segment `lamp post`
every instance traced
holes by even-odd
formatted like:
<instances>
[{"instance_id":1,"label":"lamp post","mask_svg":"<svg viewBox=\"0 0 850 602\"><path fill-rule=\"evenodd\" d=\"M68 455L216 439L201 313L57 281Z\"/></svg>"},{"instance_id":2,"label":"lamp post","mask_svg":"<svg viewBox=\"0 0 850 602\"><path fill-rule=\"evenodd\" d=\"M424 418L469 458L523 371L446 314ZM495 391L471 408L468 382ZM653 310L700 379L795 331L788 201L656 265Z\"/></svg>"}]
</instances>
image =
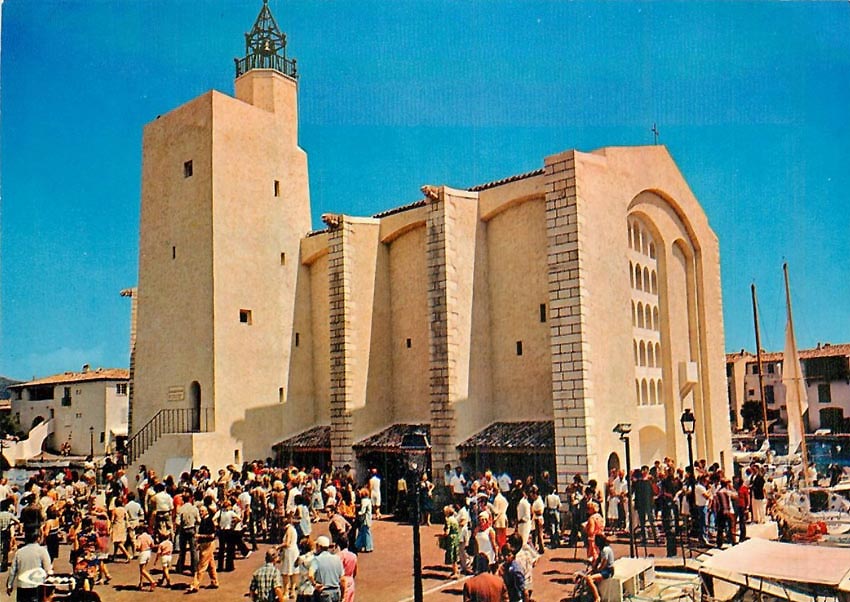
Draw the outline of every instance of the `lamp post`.
<instances>
[{"instance_id":1,"label":"lamp post","mask_svg":"<svg viewBox=\"0 0 850 602\"><path fill-rule=\"evenodd\" d=\"M424 470L426 457L431 447L426 434L423 430L417 429L404 435L401 444L402 451L406 453L408 457L410 471L415 479L415 486L413 490L415 497L413 524L413 552L414 602L423 602L422 564L420 540L420 516L421 508L420 503L421 471L415 458L421 457L422 470Z\"/></svg>"},{"instance_id":2,"label":"lamp post","mask_svg":"<svg viewBox=\"0 0 850 602\"><path fill-rule=\"evenodd\" d=\"M692 437L695 431L695 427L696 419L690 408L686 408L683 413L680 419L682 430L686 437L687 438L689 463L693 471L694 464L692 444Z\"/></svg>"},{"instance_id":3,"label":"lamp post","mask_svg":"<svg viewBox=\"0 0 850 602\"><path fill-rule=\"evenodd\" d=\"M618 423L612 431L620 436L620 440L624 442L625 446L626 471L627 485L626 523L629 534L629 553L631 557L636 557L636 550L634 534L634 530L632 524L632 514L631 507L632 503L631 470L630 443L629 435L631 431L631 423Z\"/></svg>"},{"instance_id":4,"label":"lamp post","mask_svg":"<svg viewBox=\"0 0 850 602\"><path fill-rule=\"evenodd\" d=\"M90 434L90 455L93 460L94 454L93 455L94 446L94 438L93 440L94 427L90 426L89 430Z\"/></svg>"}]
</instances>

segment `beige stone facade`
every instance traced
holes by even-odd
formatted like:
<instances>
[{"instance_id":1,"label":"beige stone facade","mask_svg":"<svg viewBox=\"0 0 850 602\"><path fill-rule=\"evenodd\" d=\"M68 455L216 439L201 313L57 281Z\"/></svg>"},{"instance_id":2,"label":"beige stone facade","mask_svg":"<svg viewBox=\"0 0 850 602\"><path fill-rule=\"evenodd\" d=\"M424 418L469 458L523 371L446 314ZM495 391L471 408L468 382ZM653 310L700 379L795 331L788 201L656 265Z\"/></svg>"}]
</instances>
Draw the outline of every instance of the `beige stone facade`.
<instances>
[{"instance_id":1,"label":"beige stone facade","mask_svg":"<svg viewBox=\"0 0 850 602\"><path fill-rule=\"evenodd\" d=\"M601 476L624 452L612 428L617 422L631 422L634 464L669 455L682 462L686 449L678 420L683 408L693 408L697 418L696 453L716 461L730 448L724 362L718 242L699 204L664 147L605 148L589 153L572 150L537 160L541 169L466 190L425 185L423 200L370 217L328 214L325 230L310 232L307 162L297 138L297 80L273 69L252 69L236 80L236 98L212 91L151 122L145 129L137 334L134 365L133 432L181 411L193 420L191 428L171 425L140 450L134 461L162 468L167 457L182 453L194 463L214 466L270 455L272 444L321 424L330 426L330 456L335 465L355 464L355 444L395 424L430 424L433 466L458 461L458 444L496 422L542 421L554 424L554 438L547 451L562 483L574 472Z\"/></svg>"}]
</instances>

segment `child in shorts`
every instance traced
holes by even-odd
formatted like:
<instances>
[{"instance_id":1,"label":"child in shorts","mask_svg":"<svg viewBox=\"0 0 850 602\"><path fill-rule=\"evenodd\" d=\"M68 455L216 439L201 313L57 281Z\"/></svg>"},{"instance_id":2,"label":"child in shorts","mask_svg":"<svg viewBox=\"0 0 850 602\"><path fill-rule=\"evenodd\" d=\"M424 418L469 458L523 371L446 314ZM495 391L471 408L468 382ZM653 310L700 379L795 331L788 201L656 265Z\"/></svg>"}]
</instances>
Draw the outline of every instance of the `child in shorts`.
<instances>
[{"instance_id":1,"label":"child in shorts","mask_svg":"<svg viewBox=\"0 0 850 602\"><path fill-rule=\"evenodd\" d=\"M173 544L172 537L170 532L165 532L160 535L161 539L157 547L157 556L162 566L162 577L159 582L159 586L167 585L170 588L172 584L170 578L170 567L172 562L173 548Z\"/></svg>"},{"instance_id":2,"label":"child in shorts","mask_svg":"<svg viewBox=\"0 0 850 602\"><path fill-rule=\"evenodd\" d=\"M150 585L151 591L155 589L156 583L147 569L147 565L150 559L154 543L152 538L143 525L139 525L136 529L136 542L138 554L139 572L139 580L138 589L142 591L143 585L145 579Z\"/></svg>"}]
</instances>

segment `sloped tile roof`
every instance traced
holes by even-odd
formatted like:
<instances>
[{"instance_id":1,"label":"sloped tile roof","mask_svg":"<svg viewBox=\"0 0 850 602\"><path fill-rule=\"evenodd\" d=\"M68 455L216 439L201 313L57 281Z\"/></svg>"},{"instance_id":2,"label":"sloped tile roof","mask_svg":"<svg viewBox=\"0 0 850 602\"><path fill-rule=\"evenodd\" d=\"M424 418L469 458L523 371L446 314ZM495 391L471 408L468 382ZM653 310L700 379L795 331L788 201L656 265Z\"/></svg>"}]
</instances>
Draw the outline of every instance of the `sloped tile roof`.
<instances>
[{"instance_id":1,"label":"sloped tile roof","mask_svg":"<svg viewBox=\"0 0 850 602\"><path fill-rule=\"evenodd\" d=\"M426 205L426 199L421 199L414 202L401 206L390 209L373 215L372 218L381 218L406 211L421 207Z\"/></svg>"},{"instance_id":2,"label":"sloped tile roof","mask_svg":"<svg viewBox=\"0 0 850 602\"><path fill-rule=\"evenodd\" d=\"M502 179L474 186L466 190L475 192L497 187L505 184L544 174L544 169L538 169L532 171L507 177Z\"/></svg>"},{"instance_id":3,"label":"sloped tile roof","mask_svg":"<svg viewBox=\"0 0 850 602\"><path fill-rule=\"evenodd\" d=\"M34 386L84 382L88 381L109 380L129 380L129 370L125 369L101 368L81 372L66 372L27 382L11 385L8 389L20 389Z\"/></svg>"},{"instance_id":4,"label":"sloped tile roof","mask_svg":"<svg viewBox=\"0 0 850 602\"><path fill-rule=\"evenodd\" d=\"M544 451L554 449L554 421L525 421L523 422L497 422L491 424L456 447L461 450L469 450L503 452L517 452Z\"/></svg>"},{"instance_id":5,"label":"sloped tile roof","mask_svg":"<svg viewBox=\"0 0 850 602\"><path fill-rule=\"evenodd\" d=\"M318 425L279 442L273 445L273 449L284 448L296 448L300 450L312 450L323 451L330 450L330 439L331 427L328 425Z\"/></svg>"},{"instance_id":6,"label":"sloped tile roof","mask_svg":"<svg viewBox=\"0 0 850 602\"><path fill-rule=\"evenodd\" d=\"M430 439L430 425L426 424L403 424L394 424L387 428L375 434L365 438L352 445L354 449L360 451L383 451L396 452L401 450L401 443L404 436L421 428Z\"/></svg>"},{"instance_id":7,"label":"sloped tile roof","mask_svg":"<svg viewBox=\"0 0 850 602\"><path fill-rule=\"evenodd\" d=\"M831 344L827 343L815 348L799 350L800 360L828 357L850 356L850 344ZM742 357L747 357L747 363L754 363L758 360L756 355L747 351L742 352L728 353L726 355L727 362L732 362ZM762 362L775 362L784 360L784 354L782 351L774 352L766 352L762 351Z\"/></svg>"}]
</instances>

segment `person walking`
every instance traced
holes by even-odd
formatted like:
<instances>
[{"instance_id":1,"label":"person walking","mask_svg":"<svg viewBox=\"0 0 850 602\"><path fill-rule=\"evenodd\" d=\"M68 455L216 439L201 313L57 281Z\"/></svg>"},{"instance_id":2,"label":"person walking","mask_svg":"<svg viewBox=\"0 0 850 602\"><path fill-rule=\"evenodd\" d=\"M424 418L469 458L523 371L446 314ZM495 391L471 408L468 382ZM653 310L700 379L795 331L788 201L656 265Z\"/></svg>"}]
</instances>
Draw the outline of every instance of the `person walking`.
<instances>
[{"instance_id":1,"label":"person walking","mask_svg":"<svg viewBox=\"0 0 850 602\"><path fill-rule=\"evenodd\" d=\"M448 505L444 507L444 515L445 519L443 535L444 547L445 552L444 557L444 562L451 567L452 571L450 578L455 579L459 578L458 561L460 542L460 529L455 510L452 506Z\"/></svg>"},{"instance_id":2,"label":"person walking","mask_svg":"<svg viewBox=\"0 0 850 602\"><path fill-rule=\"evenodd\" d=\"M186 593L197 593L199 590L199 585L204 573L208 571L210 576L212 589L217 589L219 586L217 573L213 557L215 550L215 526L210 509L206 506L202 506L199 510L201 519L199 523L197 535L198 555L198 565L191 584Z\"/></svg>"},{"instance_id":3,"label":"person walking","mask_svg":"<svg viewBox=\"0 0 850 602\"><path fill-rule=\"evenodd\" d=\"M284 602L283 584L281 574L275 565L278 560L276 549L272 548L266 551L265 558L265 563L253 573L249 589L252 601L255 602Z\"/></svg>"},{"instance_id":4,"label":"person walking","mask_svg":"<svg viewBox=\"0 0 850 602\"><path fill-rule=\"evenodd\" d=\"M280 571L283 578L283 591L285 595L294 597L297 581L297 573L296 562L299 556L298 540L299 541L297 530L293 524L293 518L290 516L285 519L285 525L283 531L282 543L278 547L281 557L281 567Z\"/></svg>"},{"instance_id":5,"label":"person walking","mask_svg":"<svg viewBox=\"0 0 850 602\"><path fill-rule=\"evenodd\" d=\"M370 498L372 503L375 520L379 520L382 518L381 509L382 498L381 493L381 479L376 468L371 468L371 476L368 483L370 494Z\"/></svg>"},{"instance_id":6,"label":"person walking","mask_svg":"<svg viewBox=\"0 0 850 602\"><path fill-rule=\"evenodd\" d=\"M196 542L196 536L198 525L200 522L200 513L197 506L191 503L191 497L187 491L184 495L183 503L178 510L176 519L179 539L179 554L176 566L176 571L181 574L186 568L185 561L188 554L190 571L194 575L197 569L198 561L198 552Z\"/></svg>"}]
</instances>

